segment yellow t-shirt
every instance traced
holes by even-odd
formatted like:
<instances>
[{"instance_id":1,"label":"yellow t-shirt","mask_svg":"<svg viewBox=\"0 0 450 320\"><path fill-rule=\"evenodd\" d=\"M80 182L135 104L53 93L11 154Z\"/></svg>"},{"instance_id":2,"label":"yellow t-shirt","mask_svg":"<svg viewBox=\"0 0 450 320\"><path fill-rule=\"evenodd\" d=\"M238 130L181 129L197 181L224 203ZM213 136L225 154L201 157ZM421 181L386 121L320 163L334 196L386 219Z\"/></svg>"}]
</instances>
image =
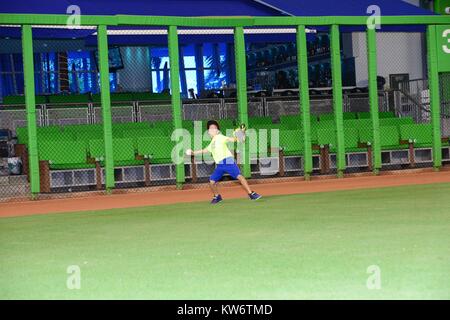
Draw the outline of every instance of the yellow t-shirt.
<instances>
[{"instance_id":1,"label":"yellow t-shirt","mask_svg":"<svg viewBox=\"0 0 450 320\"><path fill-rule=\"evenodd\" d=\"M215 162L218 163L225 159L233 156L229 149L228 150L227 141L227 137L221 134L217 134L219 135L214 136L211 142L206 148L207 151L211 153Z\"/></svg>"}]
</instances>

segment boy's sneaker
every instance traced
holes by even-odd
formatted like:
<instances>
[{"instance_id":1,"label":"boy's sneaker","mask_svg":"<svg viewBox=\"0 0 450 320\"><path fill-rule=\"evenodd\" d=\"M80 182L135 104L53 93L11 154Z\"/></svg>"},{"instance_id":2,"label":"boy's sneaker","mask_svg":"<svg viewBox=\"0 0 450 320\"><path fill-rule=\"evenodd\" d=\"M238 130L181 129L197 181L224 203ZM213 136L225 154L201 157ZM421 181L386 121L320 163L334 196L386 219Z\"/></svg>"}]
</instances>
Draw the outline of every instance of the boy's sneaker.
<instances>
[{"instance_id":1,"label":"boy's sneaker","mask_svg":"<svg viewBox=\"0 0 450 320\"><path fill-rule=\"evenodd\" d=\"M251 200L257 200L261 198L262 196L255 192L253 192L249 194L250 201Z\"/></svg>"},{"instance_id":2,"label":"boy's sneaker","mask_svg":"<svg viewBox=\"0 0 450 320\"><path fill-rule=\"evenodd\" d=\"M213 197L213 198L211 202L211 204L216 204L222 201L223 200L220 194L218 195Z\"/></svg>"}]
</instances>

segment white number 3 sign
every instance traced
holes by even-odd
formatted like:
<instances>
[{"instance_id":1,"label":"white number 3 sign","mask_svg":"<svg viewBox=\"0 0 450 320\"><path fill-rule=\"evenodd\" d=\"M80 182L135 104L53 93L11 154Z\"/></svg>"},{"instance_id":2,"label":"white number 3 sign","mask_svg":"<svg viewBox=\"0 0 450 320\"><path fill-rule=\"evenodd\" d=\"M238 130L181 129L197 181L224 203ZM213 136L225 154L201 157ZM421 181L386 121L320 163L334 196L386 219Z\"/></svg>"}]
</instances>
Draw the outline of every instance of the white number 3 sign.
<instances>
[{"instance_id":1,"label":"white number 3 sign","mask_svg":"<svg viewBox=\"0 0 450 320\"><path fill-rule=\"evenodd\" d=\"M443 31L442 37L447 39L447 42L450 43L450 29L447 29ZM442 47L443 51L447 54L450 54L450 48L448 44L444 45L442 45Z\"/></svg>"}]
</instances>

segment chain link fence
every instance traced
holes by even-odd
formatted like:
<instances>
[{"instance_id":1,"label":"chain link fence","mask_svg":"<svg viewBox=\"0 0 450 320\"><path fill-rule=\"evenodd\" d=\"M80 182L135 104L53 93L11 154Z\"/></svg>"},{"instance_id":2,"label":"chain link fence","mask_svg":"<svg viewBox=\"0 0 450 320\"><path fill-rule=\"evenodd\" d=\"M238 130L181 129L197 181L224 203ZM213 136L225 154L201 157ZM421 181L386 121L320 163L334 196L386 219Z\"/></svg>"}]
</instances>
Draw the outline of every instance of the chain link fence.
<instances>
[{"instance_id":1,"label":"chain link fence","mask_svg":"<svg viewBox=\"0 0 450 320\"><path fill-rule=\"evenodd\" d=\"M439 81L440 90L441 106L441 118L440 116L441 124L441 131L443 147L442 154L442 158L444 163L450 163L450 73L441 73Z\"/></svg>"},{"instance_id":2,"label":"chain link fence","mask_svg":"<svg viewBox=\"0 0 450 320\"><path fill-rule=\"evenodd\" d=\"M40 188L40 196L44 198L50 195L55 196L64 196L68 193L96 190L97 183L95 165L90 160L89 140L101 137L101 126L95 131L87 133L87 129L93 122L93 95L100 91L97 65L95 60L96 48L88 46L83 39L69 38L63 35L52 38L48 35L54 35L59 33L57 28L33 26L33 45L35 80L35 95L42 95L45 99L43 106L43 127L38 127L37 135ZM87 26L74 32L87 35L97 31L95 26Z\"/></svg>"},{"instance_id":3,"label":"chain link fence","mask_svg":"<svg viewBox=\"0 0 450 320\"><path fill-rule=\"evenodd\" d=\"M432 132L427 75L427 59L424 32L377 32L378 72L384 79L384 86L388 101L388 112L380 120L380 128L382 155L382 169L395 169L419 167L432 165Z\"/></svg>"},{"instance_id":4,"label":"chain link fence","mask_svg":"<svg viewBox=\"0 0 450 320\"><path fill-rule=\"evenodd\" d=\"M28 162L27 151L25 147L28 137L26 133L27 121L27 116L24 105L25 100L23 96L23 72L21 39L20 36L16 39L10 38L1 39L0 52L0 64L2 67L0 71L0 75L2 87L1 91L3 95L0 110L0 201L12 198L27 198L30 194L30 189L29 180L27 176L28 168ZM36 124L38 126L42 125L42 111L41 106L37 107ZM0 32L14 32L13 28L5 26L0 26ZM19 133L23 133L19 139Z\"/></svg>"},{"instance_id":5,"label":"chain link fence","mask_svg":"<svg viewBox=\"0 0 450 320\"><path fill-rule=\"evenodd\" d=\"M282 177L297 179L304 175L304 132L300 100L302 94L310 94L311 130L314 175L331 174L337 171L338 132L333 104L330 35L328 28L309 28L307 35L309 93L299 92L297 52L295 29L279 27L265 28L245 28L247 77L248 137L250 148L252 178L278 179ZM41 196L66 196L70 193L105 190L105 146L95 26L77 30L79 37L48 38L56 29L48 27L33 28L37 135ZM123 27L108 27L111 110L115 189L136 190L166 186L174 187L176 183L176 167L172 159L174 123L174 114L171 102L170 62L168 49L167 28ZM432 165L430 112L427 74L425 36L423 32L377 32L378 95L382 157L382 166L384 170ZM209 144L210 138L206 133L206 121L213 119L219 122L222 132L230 136L240 124L237 97L233 29L178 28L179 44L181 108L184 148L201 149ZM0 115L1 142L0 183L0 199L29 196L28 159L28 136L23 85L21 38L3 39L0 53L2 88ZM367 45L365 32L343 32L340 37L345 165L345 173L368 172L373 169L373 126L370 114L367 74ZM194 188L207 181L215 166L209 154L184 158L185 181ZM448 138L450 134L450 78L448 73L440 76L441 112L441 128L443 139L443 161L450 161ZM231 152L239 159L239 148L230 144Z\"/></svg>"}]
</instances>

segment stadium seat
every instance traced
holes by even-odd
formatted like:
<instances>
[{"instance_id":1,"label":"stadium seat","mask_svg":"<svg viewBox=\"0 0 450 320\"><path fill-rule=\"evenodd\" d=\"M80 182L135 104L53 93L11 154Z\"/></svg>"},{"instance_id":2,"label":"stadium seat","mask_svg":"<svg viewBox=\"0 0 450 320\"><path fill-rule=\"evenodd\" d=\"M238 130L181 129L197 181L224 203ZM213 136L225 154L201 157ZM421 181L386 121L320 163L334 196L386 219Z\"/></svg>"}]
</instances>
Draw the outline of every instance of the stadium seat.
<instances>
[{"instance_id":1,"label":"stadium seat","mask_svg":"<svg viewBox=\"0 0 450 320\"><path fill-rule=\"evenodd\" d=\"M431 124L412 124L410 125L404 125L400 126L400 139L414 144L414 147L432 147L432 128Z\"/></svg>"},{"instance_id":2,"label":"stadium seat","mask_svg":"<svg viewBox=\"0 0 450 320\"><path fill-rule=\"evenodd\" d=\"M359 142L362 143L370 145L374 144L373 143L373 129L371 128L364 127L358 129Z\"/></svg>"},{"instance_id":3,"label":"stadium seat","mask_svg":"<svg viewBox=\"0 0 450 320\"><path fill-rule=\"evenodd\" d=\"M344 112L343 114L343 118L344 120L355 119L357 118L357 114L353 112Z\"/></svg>"},{"instance_id":4,"label":"stadium seat","mask_svg":"<svg viewBox=\"0 0 450 320\"><path fill-rule=\"evenodd\" d=\"M100 123L96 124L84 124L70 125L64 126L64 130L80 131L83 130L99 130L103 131L103 125Z\"/></svg>"},{"instance_id":5,"label":"stadium seat","mask_svg":"<svg viewBox=\"0 0 450 320\"><path fill-rule=\"evenodd\" d=\"M395 118L395 113L393 112L379 112L379 117L380 119L389 118ZM360 119L370 119L371 117L371 116L370 112L358 112L357 114L357 118Z\"/></svg>"},{"instance_id":6,"label":"stadium seat","mask_svg":"<svg viewBox=\"0 0 450 320\"><path fill-rule=\"evenodd\" d=\"M76 140L76 139L75 135L71 132L63 131L39 131L38 129L37 136L38 141L44 140L47 141L72 141Z\"/></svg>"},{"instance_id":7,"label":"stadium seat","mask_svg":"<svg viewBox=\"0 0 450 320\"><path fill-rule=\"evenodd\" d=\"M39 141L38 154L39 152L39 160L44 160L49 161L50 169L74 169L91 168L95 166L92 164L88 164L87 161L86 145L81 141L73 141L69 142L60 140L62 141Z\"/></svg>"},{"instance_id":8,"label":"stadium seat","mask_svg":"<svg viewBox=\"0 0 450 320\"><path fill-rule=\"evenodd\" d=\"M304 154L304 135L302 130L281 130L279 136L280 142L279 140L280 147L283 150L283 154L287 156L294 156L294 155L298 156Z\"/></svg>"},{"instance_id":9,"label":"stadium seat","mask_svg":"<svg viewBox=\"0 0 450 320\"><path fill-rule=\"evenodd\" d=\"M280 118L280 128L287 130L291 130L300 129L302 128L302 119L300 115L281 115Z\"/></svg>"},{"instance_id":10,"label":"stadium seat","mask_svg":"<svg viewBox=\"0 0 450 320\"><path fill-rule=\"evenodd\" d=\"M219 119L218 122L222 132L225 132L226 129L235 129L235 127L236 125L234 120L232 119Z\"/></svg>"},{"instance_id":11,"label":"stadium seat","mask_svg":"<svg viewBox=\"0 0 450 320\"><path fill-rule=\"evenodd\" d=\"M260 153L266 154L269 150L272 145L272 140L271 142L272 135L276 134L276 132L273 133L272 130L273 129L279 130L278 125L273 124L271 125L264 125L251 128L247 131L247 139L249 143L252 155L258 155L258 157ZM274 141L274 148L278 149L278 143ZM234 148L234 144L232 147Z\"/></svg>"},{"instance_id":12,"label":"stadium seat","mask_svg":"<svg viewBox=\"0 0 450 320\"><path fill-rule=\"evenodd\" d=\"M358 129L354 128L351 128L347 127L349 128L344 128L344 137L345 151L348 152L356 152L365 151L365 149L359 147L359 138Z\"/></svg>"},{"instance_id":13,"label":"stadium seat","mask_svg":"<svg viewBox=\"0 0 450 320\"><path fill-rule=\"evenodd\" d=\"M324 113L319 115L319 121L333 121L335 120L334 115L334 113ZM344 112L343 115L343 119L345 120L356 119L356 113L352 112Z\"/></svg>"},{"instance_id":14,"label":"stadium seat","mask_svg":"<svg viewBox=\"0 0 450 320\"><path fill-rule=\"evenodd\" d=\"M17 127L16 130L16 135L19 144L23 144L27 145L28 143L28 131L27 127Z\"/></svg>"},{"instance_id":15,"label":"stadium seat","mask_svg":"<svg viewBox=\"0 0 450 320\"><path fill-rule=\"evenodd\" d=\"M193 132L194 128L194 121L190 120L182 120L182 128L183 128L189 131L189 132Z\"/></svg>"},{"instance_id":16,"label":"stadium seat","mask_svg":"<svg viewBox=\"0 0 450 320\"><path fill-rule=\"evenodd\" d=\"M347 119L349 120L344 120L344 128L348 128L347 127L359 129L366 128L372 128L372 123L371 119Z\"/></svg>"},{"instance_id":17,"label":"stadium seat","mask_svg":"<svg viewBox=\"0 0 450 320\"><path fill-rule=\"evenodd\" d=\"M326 121L321 121L314 125L316 126L313 126L317 128L317 130L326 129L336 129L336 125L334 121L335 120L328 120Z\"/></svg>"},{"instance_id":18,"label":"stadium seat","mask_svg":"<svg viewBox=\"0 0 450 320\"><path fill-rule=\"evenodd\" d=\"M44 127L38 127L37 130L37 138L39 142L41 140L58 141L62 140L69 141L75 140L75 136L72 132L68 131L64 131L63 132L62 127L56 126L48 126Z\"/></svg>"},{"instance_id":19,"label":"stadium seat","mask_svg":"<svg viewBox=\"0 0 450 320\"><path fill-rule=\"evenodd\" d=\"M379 117L380 119L385 118L395 118L395 113L393 112L379 112Z\"/></svg>"},{"instance_id":20,"label":"stadium seat","mask_svg":"<svg viewBox=\"0 0 450 320\"><path fill-rule=\"evenodd\" d=\"M414 124L414 121L412 117L405 117L403 118L386 118L380 119L380 126L398 126L410 124Z\"/></svg>"},{"instance_id":21,"label":"stadium seat","mask_svg":"<svg viewBox=\"0 0 450 320\"><path fill-rule=\"evenodd\" d=\"M311 121L311 141L313 145L318 143L317 140L317 131L319 127L319 123L316 117L316 120ZM323 123L322 124L323 126Z\"/></svg>"},{"instance_id":22,"label":"stadium seat","mask_svg":"<svg viewBox=\"0 0 450 320\"><path fill-rule=\"evenodd\" d=\"M172 155L172 150L175 144L169 137L165 136L154 136L150 137L141 137L137 138L137 151L139 155L150 158L151 163L155 163L159 164L162 163L167 164L172 163L171 157Z\"/></svg>"},{"instance_id":23,"label":"stadium seat","mask_svg":"<svg viewBox=\"0 0 450 320\"><path fill-rule=\"evenodd\" d=\"M254 126L264 125L268 125L272 124L272 118L268 116L264 116L262 117L249 117L248 122L250 128L252 128Z\"/></svg>"},{"instance_id":24,"label":"stadium seat","mask_svg":"<svg viewBox=\"0 0 450 320\"><path fill-rule=\"evenodd\" d=\"M329 149L332 153L337 151L337 133L335 127L330 127L328 128L322 128L318 129L317 133L318 139L318 144L321 146L329 146ZM354 152L363 151L365 150L359 147L359 139L358 130L355 128L348 127L344 129L344 144L346 152Z\"/></svg>"},{"instance_id":25,"label":"stadium seat","mask_svg":"<svg viewBox=\"0 0 450 320\"><path fill-rule=\"evenodd\" d=\"M157 121L152 123L152 127L155 128L159 128L165 130L166 134L169 135L171 134L174 129L174 126L172 121L168 120L166 121Z\"/></svg>"},{"instance_id":26,"label":"stadium seat","mask_svg":"<svg viewBox=\"0 0 450 320\"><path fill-rule=\"evenodd\" d=\"M371 115L370 116L370 112L358 112L357 114L357 118L360 119L370 119Z\"/></svg>"},{"instance_id":27,"label":"stadium seat","mask_svg":"<svg viewBox=\"0 0 450 320\"><path fill-rule=\"evenodd\" d=\"M334 128L319 128L317 131L317 141L319 146L329 146L330 152L335 152L336 150L337 144L336 129Z\"/></svg>"},{"instance_id":28,"label":"stadium seat","mask_svg":"<svg viewBox=\"0 0 450 320\"><path fill-rule=\"evenodd\" d=\"M380 141L381 149L384 150L392 150L405 148L409 147L406 145L401 145L400 142L400 136L398 127L394 126L383 126L380 130Z\"/></svg>"},{"instance_id":29,"label":"stadium seat","mask_svg":"<svg viewBox=\"0 0 450 320\"><path fill-rule=\"evenodd\" d=\"M280 124L257 124L251 127L250 126L250 131L251 129L258 130L263 129L272 130L274 129L279 130L280 128Z\"/></svg>"},{"instance_id":30,"label":"stadium seat","mask_svg":"<svg viewBox=\"0 0 450 320\"><path fill-rule=\"evenodd\" d=\"M149 136L165 136L167 135L167 131L162 128L149 128L145 129L134 129L128 130L123 132L123 137L126 138L151 137Z\"/></svg>"},{"instance_id":31,"label":"stadium seat","mask_svg":"<svg viewBox=\"0 0 450 320\"><path fill-rule=\"evenodd\" d=\"M127 130L136 129L146 129L151 127L148 122L136 122L138 123L130 122L126 122L122 123L113 123L112 126L113 129Z\"/></svg>"},{"instance_id":32,"label":"stadium seat","mask_svg":"<svg viewBox=\"0 0 450 320\"><path fill-rule=\"evenodd\" d=\"M114 166L122 166L139 165L143 163L142 161L136 160L134 144L133 139L129 138L120 138L113 140L113 150ZM99 162L103 165L105 157L104 140L89 140L89 153L91 158L95 158L95 160Z\"/></svg>"},{"instance_id":33,"label":"stadium seat","mask_svg":"<svg viewBox=\"0 0 450 320\"><path fill-rule=\"evenodd\" d=\"M325 121L334 121L334 113L327 113L323 114L320 114L319 116L319 120L320 122Z\"/></svg>"},{"instance_id":34,"label":"stadium seat","mask_svg":"<svg viewBox=\"0 0 450 320\"><path fill-rule=\"evenodd\" d=\"M92 129L90 130L81 130L74 133L76 141L80 141L84 142L87 147L88 145L89 140L99 140L103 139L104 134L102 130L98 130Z\"/></svg>"}]
</instances>

